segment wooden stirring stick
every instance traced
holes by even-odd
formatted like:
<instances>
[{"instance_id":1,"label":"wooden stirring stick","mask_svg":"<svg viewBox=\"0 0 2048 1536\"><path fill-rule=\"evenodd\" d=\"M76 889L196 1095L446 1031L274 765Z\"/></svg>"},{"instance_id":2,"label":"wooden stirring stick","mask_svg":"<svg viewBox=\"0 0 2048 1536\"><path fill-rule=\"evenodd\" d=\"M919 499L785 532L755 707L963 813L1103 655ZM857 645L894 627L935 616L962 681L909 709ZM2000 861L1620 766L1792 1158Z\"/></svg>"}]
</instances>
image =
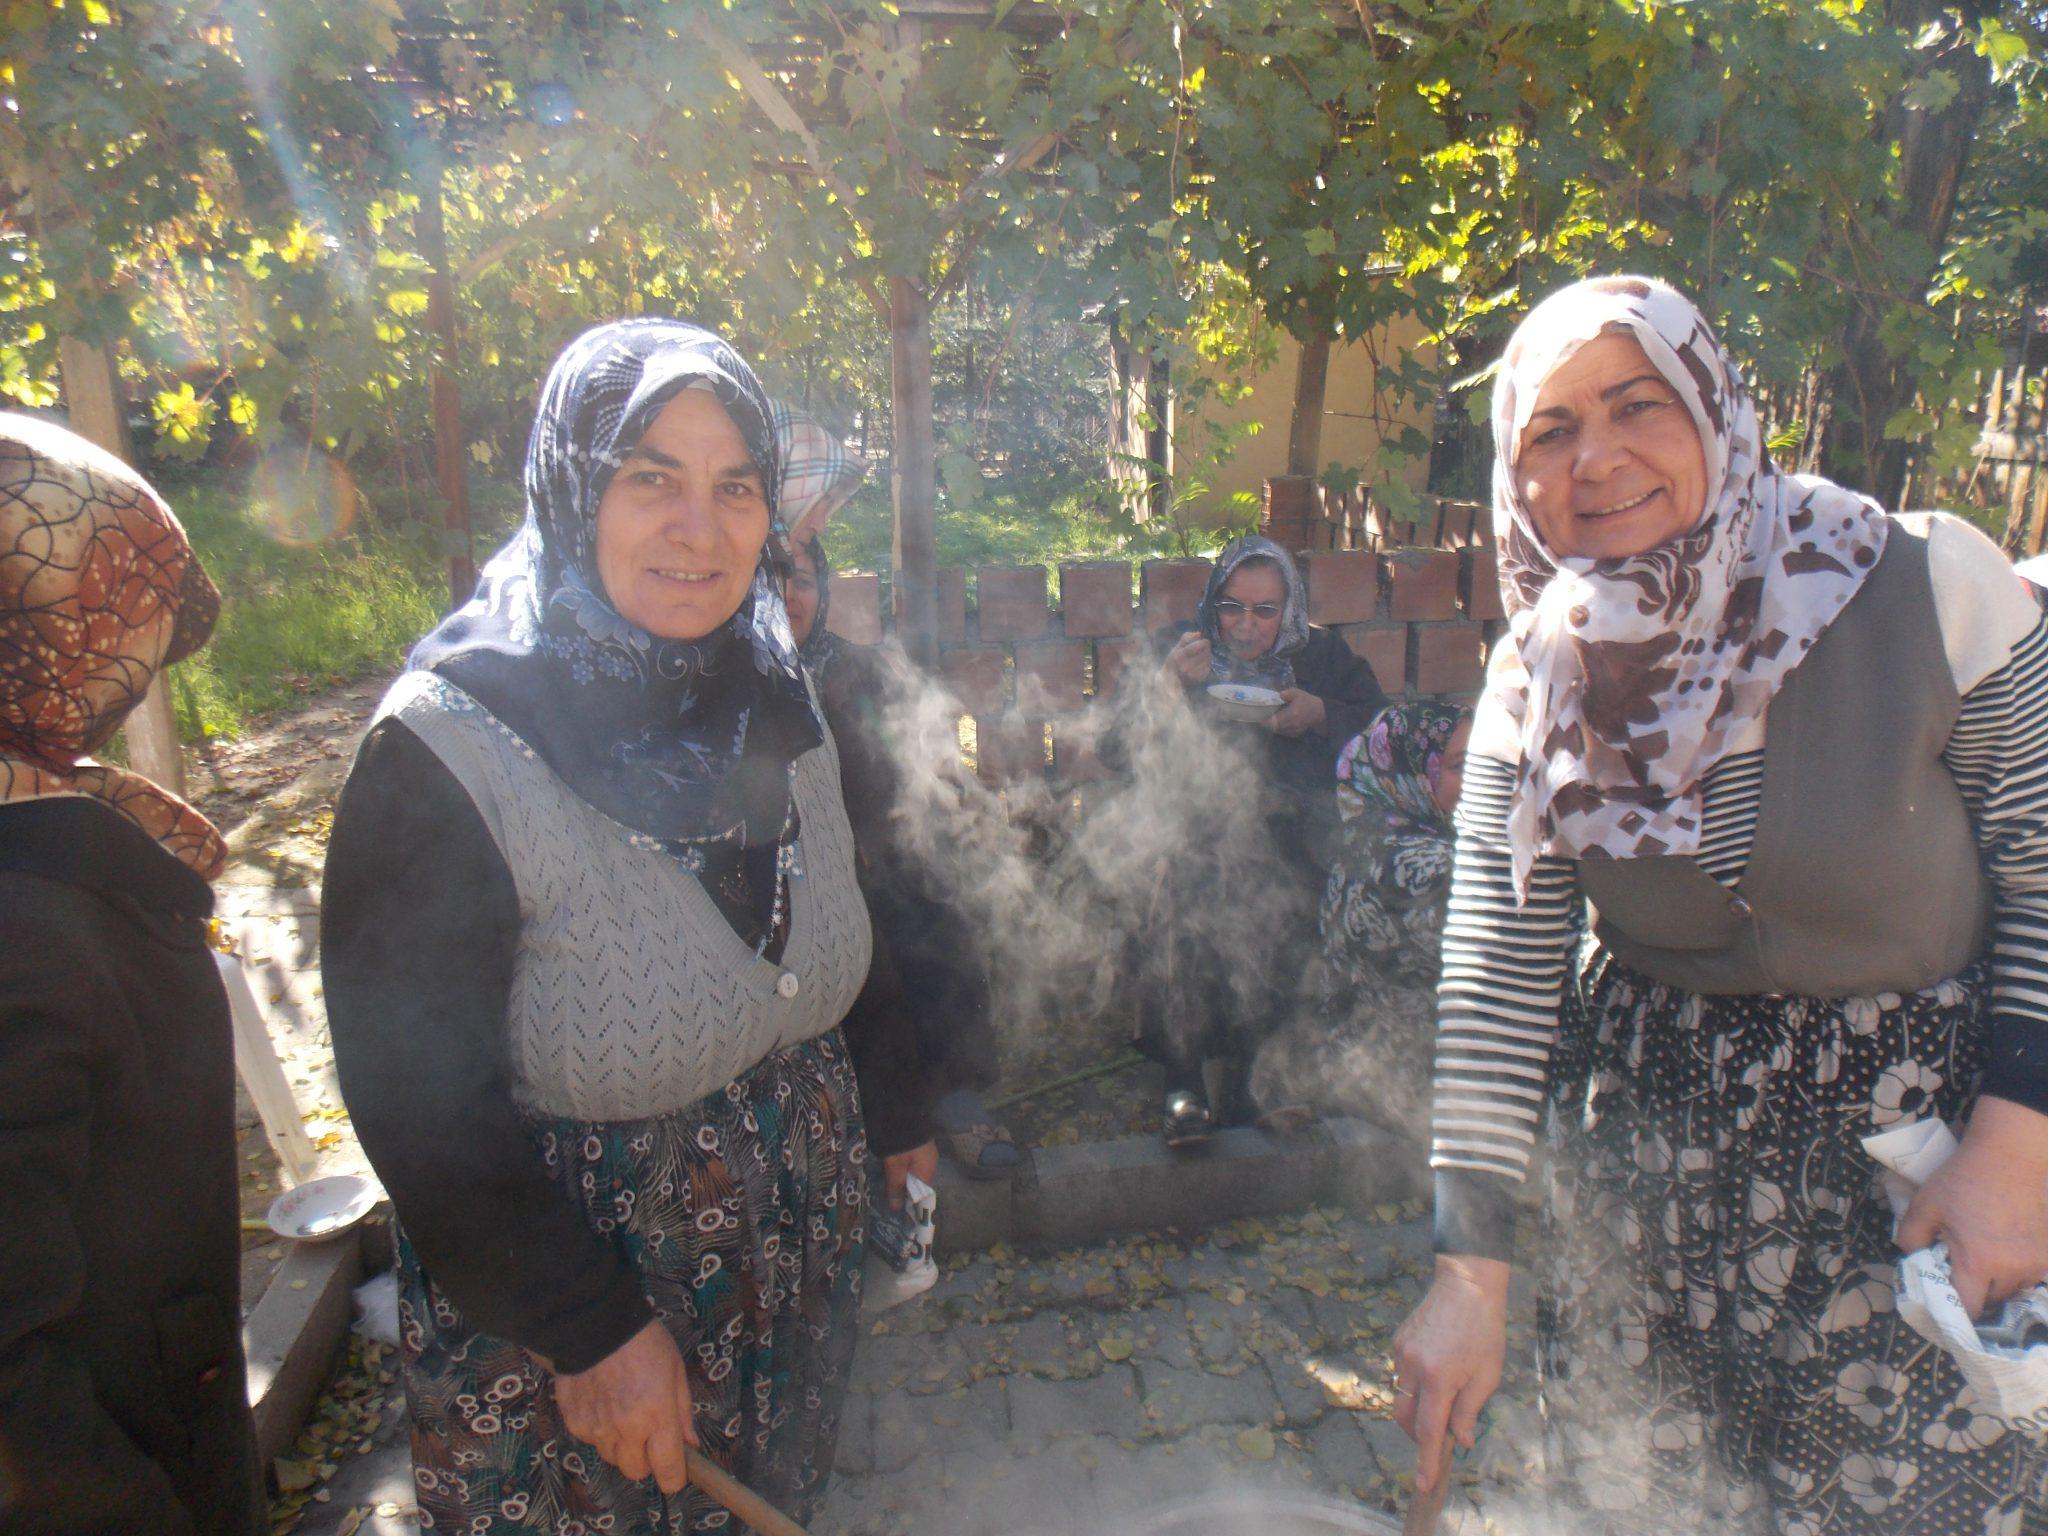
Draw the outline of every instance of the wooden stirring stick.
<instances>
[{"instance_id":1,"label":"wooden stirring stick","mask_svg":"<svg viewBox=\"0 0 2048 1536\"><path fill-rule=\"evenodd\" d=\"M685 1446L688 1480L762 1536L809 1536L805 1529L773 1507L761 1496L716 1466L698 1450Z\"/></svg>"},{"instance_id":2,"label":"wooden stirring stick","mask_svg":"<svg viewBox=\"0 0 2048 1536\"><path fill-rule=\"evenodd\" d=\"M1447 1499L1451 1481L1454 1442L1447 1436L1443 1449L1438 1478L1434 1487L1425 1492L1419 1487L1409 1503L1402 1526L1402 1536L1439 1536L1442 1513Z\"/></svg>"}]
</instances>

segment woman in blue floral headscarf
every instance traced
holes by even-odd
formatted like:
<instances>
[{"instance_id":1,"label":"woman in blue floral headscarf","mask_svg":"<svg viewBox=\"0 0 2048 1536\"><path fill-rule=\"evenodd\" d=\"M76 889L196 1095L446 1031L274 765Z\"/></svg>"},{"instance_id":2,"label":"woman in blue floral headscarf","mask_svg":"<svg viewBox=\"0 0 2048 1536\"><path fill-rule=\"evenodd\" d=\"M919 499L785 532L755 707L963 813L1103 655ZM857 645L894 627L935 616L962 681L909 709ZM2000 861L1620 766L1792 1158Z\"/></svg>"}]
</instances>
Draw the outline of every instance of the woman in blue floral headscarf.
<instances>
[{"instance_id":1,"label":"woman in blue floral headscarf","mask_svg":"<svg viewBox=\"0 0 2048 1536\"><path fill-rule=\"evenodd\" d=\"M542 389L526 462L527 522L483 572L476 597L424 639L378 712L338 806L324 882L323 963L338 1070L355 1128L397 1207L402 1348L422 1522L453 1531L681 1533L723 1525L725 1514L684 1483L692 1446L801 1520L817 1503L831 1459L856 1321L868 1185L863 1117L841 1030L869 971L870 938L833 751L806 681L781 598L780 468L767 398L744 359L713 333L677 321L635 320L594 328L566 348Z\"/></svg>"},{"instance_id":2,"label":"woman in blue floral headscarf","mask_svg":"<svg viewBox=\"0 0 2048 1536\"><path fill-rule=\"evenodd\" d=\"M1471 711L1453 704L1425 699L1389 706L1340 751L1336 766L1338 811L1343 820L1320 909L1321 959L1315 984L1319 1004L1303 1022L1271 1040L1253 1067L1253 1090L1263 1105L1300 1104L1365 1116L1419 1141L1426 1133L1433 1054L1440 939L1448 902L1454 839L1452 816L1459 796Z\"/></svg>"}]
</instances>

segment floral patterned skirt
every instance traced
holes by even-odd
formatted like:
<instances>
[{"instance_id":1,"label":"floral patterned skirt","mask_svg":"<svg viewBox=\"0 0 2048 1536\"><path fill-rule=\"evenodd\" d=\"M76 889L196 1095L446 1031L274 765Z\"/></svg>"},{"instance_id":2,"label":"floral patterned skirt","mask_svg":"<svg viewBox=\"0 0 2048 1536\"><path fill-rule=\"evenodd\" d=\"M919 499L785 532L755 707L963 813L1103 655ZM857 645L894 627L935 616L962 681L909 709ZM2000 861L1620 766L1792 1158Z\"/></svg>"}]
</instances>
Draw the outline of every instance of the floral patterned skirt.
<instances>
[{"instance_id":1,"label":"floral patterned skirt","mask_svg":"<svg viewBox=\"0 0 2048 1536\"><path fill-rule=\"evenodd\" d=\"M1785 1536L2018 1536L2048 1532L2048 1446L1982 1413L1951 1359L1896 1317L1893 1217L1860 1137L1931 1114L1959 1125L1974 1097L1987 1035L1983 964L1921 993L1848 999L1708 997L1661 985L1605 956L1597 958L1563 1027L1553 1085L1545 1263L1539 1294L1539 1372L1554 1495L1579 1531L1775 1533Z\"/></svg>"},{"instance_id":2,"label":"floral patterned skirt","mask_svg":"<svg viewBox=\"0 0 2048 1536\"><path fill-rule=\"evenodd\" d=\"M687 1361L697 1433L706 1454L801 1523L820 1500L831 1463L858 1318L868 1161L852 1071L836 1030L769 1058L722 1091L679 1114L636 1122L536 1121L535 1148L564 1193L640 1274L647 1294ZM548 1373L520 1346L471 1329L432 1281L401 1234L399 1260L401 1338L421 1526L438 1531L656 1536L743 1529L725 1510L694 1489L665 1497L652 1480L631 1483L563 1428Z\"/></svg>"}]
</instances>

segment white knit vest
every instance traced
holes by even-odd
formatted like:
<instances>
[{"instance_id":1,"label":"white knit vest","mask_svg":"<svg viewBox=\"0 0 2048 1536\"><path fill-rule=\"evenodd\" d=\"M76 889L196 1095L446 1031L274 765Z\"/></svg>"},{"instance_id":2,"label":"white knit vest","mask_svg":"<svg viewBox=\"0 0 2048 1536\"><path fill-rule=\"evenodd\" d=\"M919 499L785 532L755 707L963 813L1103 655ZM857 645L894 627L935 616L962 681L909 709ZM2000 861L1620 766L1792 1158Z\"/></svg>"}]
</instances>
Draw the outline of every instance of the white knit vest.
<instances>
[{"instance_id":1,"label":"white knit vest","mask_svg":"<svg viewBox=\"0 0 2048 1536\"><path fill-rule=\"evenodd\" d=\"M472 798L516 884L521 922L506 1028L514 1098L535 1112L589 1120L637 1119L677 1112L727 1085L767 1056L831 1030L847 1012L868 975L871 937L840 788L837 752L830 740L797 760L792 787L801 822L789 884L790 920L781 963L766 962L736 935L696 878L659 843L608 818L568 787L526 744L471 697L435 674L412 670L396 681L376 714L398 718L438 756Z\"/></svg>"}]
</instances>

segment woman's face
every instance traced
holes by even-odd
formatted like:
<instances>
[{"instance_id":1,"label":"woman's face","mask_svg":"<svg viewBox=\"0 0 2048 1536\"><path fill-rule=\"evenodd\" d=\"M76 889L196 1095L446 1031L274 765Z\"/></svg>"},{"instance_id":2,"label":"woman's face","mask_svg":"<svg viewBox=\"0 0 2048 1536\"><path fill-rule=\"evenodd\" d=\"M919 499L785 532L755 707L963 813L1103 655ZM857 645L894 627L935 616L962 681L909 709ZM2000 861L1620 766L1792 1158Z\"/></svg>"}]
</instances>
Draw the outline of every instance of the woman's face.
<instances>
[{"instance_id":1,"label":"woman's face","mask_svg":"<svg viewBox=\"0 0 2048 1536\"><path fill-rule=\"evenodd\" d=\"M749 588L770 527L764 481L736 424L710 392L689 388L666 404L624 459L600 500L596 517L596 559L605 594L620 615L658 638L692 640L710 634L734 615Z\"/></svg>"},{"instance_id":2,"label":"woman's face","mask_svg":"<svg viewBox=\"0 0 2048 1536\"><path fill-rule=\"evenodd\" d=\"M1287 589L1282 573L1267 559L1247 561L1231 574L1217 597L1218 628L1232 655L1248 662L1266 654L1278 640Z\"/></svg>"},{"instance_id":3,"label":"woman's face","mask_svg":"<svg viewBox=\"0 0 2048 1536\"><path fill-rule=\"evenodd\" d=\"M800 645L808 640L815 621L818 603L818 585L816 569L807 546L803 544L793 544L790 550L792 570L784 585L784 597L794 640Z\"/></svg>"},{"instance_id":4,"label":"woman's face","mask_svg":"<svg viewBox=\"0 0 2048 1536\"><path fill-rule=\"evenodd\" d=\"M1553 556L1604 559L1636 555L1685 535L1697 524L1704 510L1707 478L1702 442L1687 407L1654 367L1633 334L1608 332L1585 344L1544 381L1515 452L1514 481L1525 505Z\"/></svg>"},{"instance_id":5,"label":"woman's face","mask_svg":"<svg viewBox=\"0 0 2048 1536\"><path fill-rule=\"evenodd\" d=\"M1431 787L1433 796L1440 810L1448 815L1454 812L1460 798L1472 723L1469 717L1460 721L1446 742L1440 756L1438 773Z\"/></svg>"}]
</instances>

